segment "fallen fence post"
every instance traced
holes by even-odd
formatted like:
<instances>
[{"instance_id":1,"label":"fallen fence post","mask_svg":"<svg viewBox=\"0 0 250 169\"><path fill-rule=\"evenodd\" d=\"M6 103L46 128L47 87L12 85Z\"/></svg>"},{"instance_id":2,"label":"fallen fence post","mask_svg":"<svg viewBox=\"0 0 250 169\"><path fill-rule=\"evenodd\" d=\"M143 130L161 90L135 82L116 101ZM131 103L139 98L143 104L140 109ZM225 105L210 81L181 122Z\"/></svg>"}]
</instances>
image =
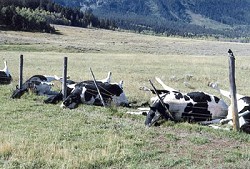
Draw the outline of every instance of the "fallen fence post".
<instances>
[{"instance_id":1,"label":"fallen fence post","mask_svg":"<svg viewBox=\"0 0 250 169\"><path fill-rule=\"evenodd\" d=\"M63 74L62 90L63 96L63 100L65 100L67 96L67 83L66 85L67 81L67 64L68 58L66 57L64 57L64 61Z\"/></svg>"},{"instance_id":2,"label":"fallen fence post","mask_svg":"<svg viewBox=\"0 0 250 169\"><path fill-rule=\"evenodd\" d=\"M22 88L23 80L23 55L20 55L20 62L19 75L19 88L21 89Z\"/></svg>"},{"instance_id":3,"label":"fallen fence post","mask_svg":"<svg viewBox=\"0 0 250 169\"><path fill-rule=\"evenodd\" d=\"M235 75L235 58L230 48L228 52L229 60L229 76L230 86L231 102L231 110L228 111L232 111L233 127L233 128L235 131L239 131L239 120L237 104L236 92Z\"/></svg>"},{"instance_id":4,"label":"fallen fence post","mask_svg":"<svg viewBox=\"0 0 250 169\"><path fill-rule=\"evenodd\" d=\"M150 79L149 81L150 83L153 88L154 91L159 99L159 100L162 105L166 110L166 111L168 114L170 118L170 119L174 121L174 119L171 113L168 109L164 103L162 99L158 93L155 87L151 81Z\"/></svg>"},{"instance_id":5,"label":"fallen fence post","mask_svg":"<svg viewBox=\"0 0 250 169\"><path fill-rule=\"evenodd\" d=\"M90 72L91 72L94 83L97 89L97 91L100 97L102 103L105 108L105 104L102 96L99 89L98 85L97 85L95 77L91 68L90 67Z\"/></svg>"}]
</instances>

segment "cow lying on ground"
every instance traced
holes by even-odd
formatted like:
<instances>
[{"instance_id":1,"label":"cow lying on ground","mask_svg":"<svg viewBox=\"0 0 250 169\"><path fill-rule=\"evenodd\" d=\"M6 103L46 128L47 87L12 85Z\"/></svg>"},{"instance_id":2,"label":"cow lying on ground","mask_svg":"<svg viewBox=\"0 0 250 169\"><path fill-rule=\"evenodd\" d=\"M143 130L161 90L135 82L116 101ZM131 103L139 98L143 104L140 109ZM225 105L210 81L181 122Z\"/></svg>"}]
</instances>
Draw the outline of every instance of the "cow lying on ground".
<instances>
[{"instance_id":1,"label":"cow lying on ground","mask_svg":"<svg viewBox=\"0 0 250 169\"><path fill-rule=\"evenodd\" d=\"M160 95L165 105L162 105L159 99L156 100L150 108L149 112L147 113L147 117L145 123L146 125L150 126L157 122L159 118L163 117L165 119L169 119L169 115L166 112L166 106L168 110L172 115L174 121L183 121L194 122L209 121L209 120L225 118L227 115L228 106L224 101L215 96L202 92L192 92L185 94L175 91L166 91L166 93Z\"/></svg>"},{"instance_id":2,"label":"cow lying on ground","mask_svg":"<svg viewBox=\"0 0 250 169\"><path fill-rule=\"evenodd\" d=\"M7 65L7 61L4 61L4 67L1 71L0 69L0 84L10 84L12 80L12 77L9 70Z\"/></svg>"},{"instance_id":3,"label":"cow lying on ground","mask_svg":"<svg viewBox=\"0 0 250 169\"><path fill-rule=\"evenodd\" d=\"M61 101L63 101L63 95L61 90L59 93L50 97L45 100L44 99L44 103L51 104L56 104ZM67 96L69 96L74 89L75 89L77 84L79 84L79 82L77 82L70 80L69 81L67 78L66 83ZM99 83L108 83L108 85L111 81L111 77L112 73L110 72L108 72L108 74L106 78L99 80L96 81ZM80 83L90 84L94 84L94 81L92 80L87 80ZM61 84L63 81L63 80L61 77L60 80Z\"/></svg>"},{"instance_id":4,"label":"cow lying on ground","mask_svg":"<svg viewBox=\"0 0 250 169\"><path fill-rule=\"evenodd\" d=\"M59 92L51 91L51 86L54 85L50 82L57 80L61 80L56 76L39 75L35 75L31 77L24 83L23 83L21 88L16 87L16 89L11 96L11 98L15 99L16 98L20 98L24 93L29 91L30 90L37 94L38 95L45 95L49 96L51 95L55 95Z\"/></svg>"},{"instance_id":5,"label":"cow lying on ground","mask_svg":"<svg viewBox=\"0 0 250 169\"><path fill-rule=\"evenodd\" d=\"M239 119L239 125L241 130L247 133L250 133L250 98L249 96L245 96L237 94L236 96L237 100L238 113ZM222 95L230 99L230 92L220 89L216 83L210 83L209 86L216 90ZM227 123L232 125L232 115L231 106L230 104L228 111L229 109L226 119L222 119L219 121L222 125L223 124Z\"/></svg>"},{"instance_id":6,"label":"cow lying on ground","mask_svg":"<svg viewBox=\"0 0 250 169\"><path fill-rule=\"evenodd\" d=\"M158 96L150 100L154 102L151 105L146 118L145 125L150 126L155 124L162 119L166 120L170 119L176 121L181 121L196 122L209 121L214 119L218 119L225 118L227 115L228 107L226 103L222 100L215 96L204 92L192 92L184 94L172 88L162 84L165 90L156 90L157 94L158 92L164 104L163 106ZM155 91L147 88L143 88L150 91L154 93ZM171 116L167 113L171 113L172 119L169 117Z\"/></svg>"},{"instance_id":7,"label":"cow lying on ground","mask_svg":"<svg viewBox=\"0 0 250 169\"><path fill-rule=\"evenodd\" d=\"M86 104L97 105L102 106L102 103L96 87L93 81L87 81L83 82L77 83L72 91L68 96L62 103L61 107L66 109L66 107L71 109L75 108L81 103ZM100 81L97 81L97 85L99 89L105 104L105 105L109 105L114 104L117 106L128 106L128 103L129 104L122 87L123 83L122 81L118 84L104 83Z\"/></svg>"}]
</instances>

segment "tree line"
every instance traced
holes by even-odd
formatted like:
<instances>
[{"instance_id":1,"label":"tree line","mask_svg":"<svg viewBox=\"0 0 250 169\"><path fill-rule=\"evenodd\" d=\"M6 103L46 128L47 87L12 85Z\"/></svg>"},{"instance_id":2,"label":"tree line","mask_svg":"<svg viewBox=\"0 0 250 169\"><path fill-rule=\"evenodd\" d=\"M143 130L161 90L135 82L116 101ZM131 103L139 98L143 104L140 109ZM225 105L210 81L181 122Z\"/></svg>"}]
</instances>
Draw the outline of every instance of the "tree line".
<instances>
[{"instance_id":1,"label":"tree line","mask_svg":"<svg viewBox=\"0 0 250 169\"><path fill-rule=\"evenodd\" d=\"M55 31L54 27L49 24L57 24L70 26L85 27L83 28L90 27L94 27L106 29L115 29L116 25L114 21L107 19L100 19L93 15L91 11L87 11L83 12L77 8L65 7L56 3L51 0L0 0L0 28L10 29L14 30L31 31L38 31L54 33Z\"/></svg>"},{"instance_id":2,"label":"tree line","mask_svg":"<svg viewBox=\"0 0 250 169\"><path fill-rule=\"evenodd\" d=\"M77 6L89 7L93 7L93 13L100 18L112 18L118 27L122 29L131 30L137 32L151 32L156 34L173 35L193 37L194 36L212 36L216 38L226 37L227 38L235 38L250 37L250 14L249 10L250 2L249 0L178 0L123 0L90 0L86 1L80 0L54 0L62 5L71 6ZM201 19L206 19L206 21L200 22ZM193 17L195 14L201 18Z\"/></svg>"}]
</instances>

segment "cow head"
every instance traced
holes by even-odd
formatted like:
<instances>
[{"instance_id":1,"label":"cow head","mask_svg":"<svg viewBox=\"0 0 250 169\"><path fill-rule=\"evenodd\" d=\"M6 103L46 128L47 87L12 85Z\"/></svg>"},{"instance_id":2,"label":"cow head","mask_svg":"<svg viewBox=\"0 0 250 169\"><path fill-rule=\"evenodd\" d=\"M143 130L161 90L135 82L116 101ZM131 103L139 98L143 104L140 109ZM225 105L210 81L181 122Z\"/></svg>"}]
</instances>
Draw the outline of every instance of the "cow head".
<instances>
[{"instance_id":1,"label":"cow head","mask_svg":"<svg viewBox=\"0 0 250 169\"><path fill-rule=\"evenodd\" d=\"M43 76L41 75L35 75L33 76L26 81L26 82L21 85L23 86L16 86L16 90L12 92L11 98L20 98L24 93L29 91L30 90L31 90L36 93L37 92L42 89L38 86L42 84L42 83L40 82L48 80ZM50 85L45 85L48 86Z\"/></svg>"},{"instance_id":2,"label":"cow head","mask_svg":"<svg viewBox=\"0 0 250 169\"><path fill-rule=\"evenodd\" d=\"M19 98L26 92L30 91L39 95L43 95L47 93L51 90L51 84L44 82L34 80L30 80L28 81L27 81L23 84L21 88L20 89L17 85L16 88L16 89L13 93L11 97L11 98L15 99L13 98Z\"/></svg>"},{"instance_id":3,"label":"cow head","mask_svg":"<svg viewBox=\"0 0 250 169\"><path fill-rule=\"evenodd\" d=\"M22 86L22 88L19 88L17 84L16 89L17 90L14 90L11 96L12 99L20 98L24 93L28 91L28 86L24 86L26 85Z\"/></svg>"},{"instance_id":4,"label":"cow head","mask_svg":"<svg viewBox=\"0 0 250 169\"><path fill-rule=\"evenodd\" d=\"M150 106L150 109L148 113L147 114L146 120L145 121L145 125L150 127L155 124L160 123L161 120L164 120L169 119L169 115L166 112L166 108L161 104L159 100L158 100L154 102L152 106ZM168 108L169 108L169 105L167 104L164 105Z\"/></svg>"},{"instance_id":5,"label":"cow head","mask_svg":"<svg viewBox=\"0 0 250 169\"><path fill-rule=\"evenodd\" d=\"M20 89L18 85L16 86L16 90L14 91L13 92L11 96L11 98L15 99L16 98L20 98L24 93L29 91L29 90L35 93L36 93L36 84L38 83L32 82L28 82L28 81L24 83Z\"/></svg>"},{"instance_id":6,"label":"cow head","mask_svg":"<svg viewBox=\"0 0 250 169\"><path fill-rule=\"evenodd\" d=\"M62 108L66 108L73 109L77 107L80 102L81 104L81 97L82 89L81 87L77 87L73 89L73 90L68 96L62 103L60 107Z\"/></svg>"}]
</instances>

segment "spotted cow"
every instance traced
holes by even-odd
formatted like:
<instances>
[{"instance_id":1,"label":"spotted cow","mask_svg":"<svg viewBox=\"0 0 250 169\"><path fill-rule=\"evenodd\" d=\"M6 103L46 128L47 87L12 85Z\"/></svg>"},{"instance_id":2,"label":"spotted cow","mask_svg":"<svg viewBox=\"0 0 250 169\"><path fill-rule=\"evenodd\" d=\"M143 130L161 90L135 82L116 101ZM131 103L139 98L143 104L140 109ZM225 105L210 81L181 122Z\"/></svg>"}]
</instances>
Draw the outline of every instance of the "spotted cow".
<instances>
[{"instance_id":1,"label":"spotted cow","mask_svg":"<svg viewBox=\"0 0 250 169\"><path fill-rule=\"evenodd\" d=\"M16 90L14 90L11 96L11 98L15 99L16 98L21 98L22 95L26 92L31 91L37 94L38 95L46 95L48 96L57 94L59 92L51 91L52 81L57 80L59 80L57 76L39 75L35 75L31 77L30 77L26 82L22 84L21 88L20 89L17 85L16 88Z\"/></svg>"},{"instance_id":2,"label":"spotted cow","mask_svg":"<svg viewBox=\"0 0 250 169\"><path fill-rule=\"evenodd\" d=\"M236 96L237 100L237 104L239 120L239 125L241 130L245 132L250 134L250 97L248 96L246 96L238 94ZM229 99L231 99L230 92L223 90L218 87L218 84L214 83L210 83L209 86L216 90L222 95L228 98ZM227 117L225 119L221 119L220 122L222 124L223 124L227 123L232 125L232 115L231 106L230 104L228 111L229 109Z\"/></svg>"},{"instance_id":3,"label":"spotted cow","mask_svg":"<svg viewBox=\"0 0 250 169\"><path fill-rule=\"evenodd\" d=\"M158 120L162 118L166 119L170 119L169 113L166 113L166 107L172 115L174 121L179 121L198 122L216 119L221 118L225 118L227 115L228 106L224 101L213 95L208 94L204 92L192 92L184 94L180 92L176 91L165 91L165 94L160 95L164 104L163 106L160 99L155 100L147 114L145 125L150 126L154 125Z\"/></svg>"},{"instance_id":4,"label":"spotted cow","mask_svg":"<svg viewBox=\"0 0 250 169\"><path fill-rule=\"evenodd\" d=\"M45 100L44 99L44 103L51 104L56 104L61 101L63 101L63 94L61 90L58 94L54 95L53 95L49 97ZM77 86L79 85L76 85L81 83L77 82L76 82L72 80L66 79L66 96L68 96L72 93L75 88L79 88ZM107 77L103 79L97 80L97 83L107 83L107 84L111 83L112 73L110 72L109 71ZM86 80L81 82L83 84L94 84L94 81L92 80ZM62 78L61 78L57 78L62 84L63 80ZM77 105L76 103L75 105Z\"/></svg>"},{"instance_id":5,"label":"spotted cow","mask_svg":"<svg viewBox=\"0 0 250 169\"><path fill-rule=\"evenodd\" d=\"M101 106L102 104L101 100L96 87L93 81L87 81L83 82L82 82L75 84L74 88L67 98L62 102L61 107L64 108L68 108L73 109L77 107L80 103L86 104L97 105ZM101 81L97 81L97 85L99 89L105 104L105 105L109 105L113 104L119 106L128 106L128 101L123 90L122 86L123 82L122 81L118 84L110 83L104 83Z\"/></svg>"}]
</instances>

